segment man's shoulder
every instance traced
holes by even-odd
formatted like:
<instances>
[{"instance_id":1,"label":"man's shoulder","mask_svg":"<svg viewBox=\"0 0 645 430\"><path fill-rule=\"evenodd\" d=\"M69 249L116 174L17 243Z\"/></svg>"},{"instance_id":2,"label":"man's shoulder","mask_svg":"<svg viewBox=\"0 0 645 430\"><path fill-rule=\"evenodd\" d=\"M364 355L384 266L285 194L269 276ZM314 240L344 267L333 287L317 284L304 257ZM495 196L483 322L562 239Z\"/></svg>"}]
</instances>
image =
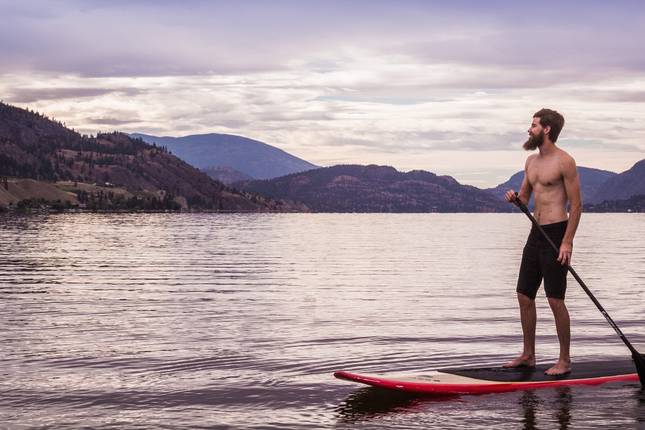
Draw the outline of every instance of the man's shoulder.
<instances>
[{"instance_id":1,"label":"man's shoulder","mask_svg":"<svg viewBox=\"0 0 645 430\"><path fill-rule=\"evenodd\" d=\"M560 158L561 157L573 160L573 158L568 152L563 149L559 147L557 147L557 154Z\"/></svg>"},{"instance_id":2,"label":"man's shoulder","mask_svg":"<svg viewBox=\"0 0 645 430\"><path fill-rule=\"evenodd\" d=\"M526 158L525 165L527 167L537 158L539 154L531 154Z\"/></svg>"},{"instance_id":3,"label":"man's shoulder","mask_svg":"<svg viewBox=\"0 0 645 430\"><path fill-rule=\"evenodd\" d=\"M572 166L575 168L576 162L575 164L575 159L568 153L564 150L560 148L559 147L556 154L560 163L560 165L565 166Z\"/></svg>"},{"instance_id":4,"label":"man's shoulder","mask_svg":"<svg viewBox=\"0 0 645 430\"><path fill-rule=\"evenodd\" d=\"M563 177L573 178L577 176L577 168L576 163L573 157L565 151L559 148L558 155L558 161L559 169Z\"/></svg>"}]
</instances>

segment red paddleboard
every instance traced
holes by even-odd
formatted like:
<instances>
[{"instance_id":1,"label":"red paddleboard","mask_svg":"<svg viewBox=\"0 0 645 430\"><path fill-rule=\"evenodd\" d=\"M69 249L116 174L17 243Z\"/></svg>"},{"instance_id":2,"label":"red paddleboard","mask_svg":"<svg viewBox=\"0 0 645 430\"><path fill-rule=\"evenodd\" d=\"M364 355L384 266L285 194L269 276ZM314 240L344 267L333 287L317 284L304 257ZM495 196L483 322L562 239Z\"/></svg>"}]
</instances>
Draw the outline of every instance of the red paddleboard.
<instances>
[{"instance_id":1,"label":"red paddleboard","mask_svg":"<svg viewBox=\"0 0 645 430\"><path fill-rule=\"evenodd\" d=\"M573 364L571 373L563 376L548 376L543 373L551 365L540 365L533 368L454 368L437 370L418 377L393 377L365 375L343 371L338 371L333 374L336 378L364 384L376 387L412 393L435 395L495 393L553 387L577 385L596 385L609 382L624 381L635 382L639 380L633 361L629 360L613 360L609 361L583 362Z\"/></svg>"}]
</instances>

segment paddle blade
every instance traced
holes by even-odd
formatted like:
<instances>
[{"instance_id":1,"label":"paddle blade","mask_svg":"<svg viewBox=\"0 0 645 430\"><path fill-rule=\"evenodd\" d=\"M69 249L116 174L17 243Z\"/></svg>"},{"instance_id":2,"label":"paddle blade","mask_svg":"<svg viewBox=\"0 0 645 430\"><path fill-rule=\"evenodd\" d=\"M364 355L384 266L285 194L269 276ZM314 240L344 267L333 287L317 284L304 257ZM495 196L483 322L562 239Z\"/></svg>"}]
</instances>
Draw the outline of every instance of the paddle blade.
<instances>
[{"instance_id":1,"label":"paddle blade","mask_svg":"<svg viewBox=\"0 0 645 430\"><path fill-rule=\"evenodd\" d=\"M632 355L639 377L641 384L642 388L645 388L645 357L641 354L634 352Z\"/></svg>"}]
</instances>

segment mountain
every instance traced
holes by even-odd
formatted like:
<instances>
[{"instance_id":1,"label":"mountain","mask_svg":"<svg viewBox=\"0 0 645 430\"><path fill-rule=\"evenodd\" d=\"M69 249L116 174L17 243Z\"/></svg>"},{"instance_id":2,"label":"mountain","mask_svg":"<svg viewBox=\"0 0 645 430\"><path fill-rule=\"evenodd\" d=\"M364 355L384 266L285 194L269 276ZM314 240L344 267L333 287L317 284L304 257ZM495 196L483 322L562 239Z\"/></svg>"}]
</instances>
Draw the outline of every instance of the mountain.
<instances>
[{"instance_id":1,"label":"mountain","mask_svg":"<svg viewBox=\"0 0 645 430\"><path fill-rule=\"evenodd\" d=\"M228 185L238 182L251 180L255 179L250 176L236 170L230 167L222 166L218 167L212 167L199 169L210 177L218 181Z\"/></svg>"},{"instance_id":2,"label":"mountain","mask_svg":"<svg viewBox=\"0 0 645 430\"><path fill-rule=\"evenodd\" d=\"M596 194L603 184L612 178L616 177L619 174L609 171L579 166L577 168L580 178L582 199L585 203L596 195ZM524 175L524 171L520 171L511 176L507 181L493 188L484 190L496 196L502 197L507 190L512 189L519 191Z\"/></svg>"},{"instance_id":3,"label":"mountain","mask_svg":"<svg viewBox=\"0 0 645 430\"><path fill-rule=\"evenodd\" d=\"M440 176L424 171L400 172L389 166L338 165L289 175L271 180L253 181L235 184L242 189L278 199L285 199L302 202L314 211L321 212L503 212L511 210L510 205L486 192L471 186L462 185L450 176Z\"/></svg>"},{"instance_id":4,"label":"mountain","mask_svg":"<svg viewBox=\"0 0 645 430\"><path fill-rule=\"evenodd\" d=\"M117 132L100 134L95 137L82 135L41 114L0 103L0 177L28 178L53 183L57 181L67 181L65 190L76 194L80 202L96 202L98 208L112 208L117 201L126 208L174 209L180 206L185 208L233 211L255 211L288 209L289 205L234 190L213 179L171 154L167 150ZM82 189L79 184L98 184L102 189ZM13 202L13 198L28 199L24 194L5 196L7 201ZM6 192L11 194L8 181L3 181ZM115 187L120 187L128 193L116 192ZM34 194L33 199L43 200Z\"/></svg>"},{"instance_id":5,"label":"mountain","mask_svg":"<svg viewBox=\"0 0 645 430\"><path fill-rule=\"evenodd\" d=\"M645 212L645 194L632 195L629 199L615 200L605 200L600 203L595 203L585 204L584 208L585 212Z\"/></svg>"},{"instance_id":6,"label":"mountain","mask_svg":"<svg viewBox=\"0 0 645 430\"><path fill-rule=\"evenodd\" d=\"M181 137L161 137L135 133L130 136L140 138L149 143L155 143L159 146L163 146L183 160L200 169L216 167L228 167L234 169L255 179L269 179L303 171L314 169L319 167L296 157L282 150L259 141L235 135L219 134L212 134L192 135Z\"/></svg>"},{"instance_id":7,"label":"mountain","mask_svg":"<svg viewBox=\"0 0 645 430\"><path fill-rule=\"evenodd\" d=\"M598 188L589 201L589 203L600 203L604 201L623 200L627 200L632 196L645 194L645 158L635 164L632 168L610 178Z\"/></svg>"},{"instance_id":8,"label":"mountain","mask_svg":"<svg viewBox=\"0 0 645 430\"><path fill-rule=\"evenodd\" d=\"M506 182L500 184L493 188L483 189L492 195L493 195L503 199L504 193L510 189L512 189L518 192L520 188L524 177L524 171L519 171L511 176Z\"/></svg>"}]
</instances>

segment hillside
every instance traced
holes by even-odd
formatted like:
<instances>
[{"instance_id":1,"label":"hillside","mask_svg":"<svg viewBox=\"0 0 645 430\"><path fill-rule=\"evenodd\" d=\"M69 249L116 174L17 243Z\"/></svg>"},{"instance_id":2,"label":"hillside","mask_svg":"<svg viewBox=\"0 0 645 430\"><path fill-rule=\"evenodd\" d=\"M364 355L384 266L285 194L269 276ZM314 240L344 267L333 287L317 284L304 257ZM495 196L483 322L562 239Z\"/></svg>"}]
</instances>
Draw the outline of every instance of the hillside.
<instances>
[{"instance_id":1,"label":"hillside","mask_svg":"<svg viewBox=\"0 0 645 430\"><path fill-rule=\"evenodd\" d=\"M628 170L610 178L600 186L596 192L589 201L589 203L602 203L603 201L624 200L628 200L633 196L645 194L645 158L635 164Z\"/></svg>"},{"instance_id":2,"label":"hillside","mask_svg":"<svg viewBox=\"0 0 645 430\"><path fill-rule=\"evenodd\" d=\"M47 202L56 202L61 205L78 206L79 202L76 194L65 191L52 184L29 179L7 180L0 182L0 207L17 207L21 202L30 201L38 202L42 201Z\"/></svg>"},{"instance_id":3,"label":"hillside","mask_svg":"<svg viewBox=\"0 0 645 430\"><path fill-rule=\"evenodd\" d=\"M314 169L318 167L306 161L296 157L282 150L262 142L240 136L214 133L210 134L192 135L181 137L163 137L134 133L131 137L140 138L149 143L155 143L160 146L164 146L171 152L191 165L200 169L223 167L231 168L249 176L254 179L270 179L298 172Z\"/></svg>"},{"instance_id":4,"label":"hillside","mask_svg":"<svg viewBox=\"0 0 645 430\"><path fill-rule=\"evenodd\" d=\"M29 178L53 183L60 181L103 185L107 187L121 187L134 194L136 200L156 199L168 203L168 209L174 209L178 204L184 208L235 211L287 210L294 209L287 204L240 192L212 179L203 173L171 154L167 150L117 132L100 134L95 137L82 135L41 114L0 103L0 177ZM110 199L101 199L106 209L110 207Z\"/></svg>"},{"instance_id":5,"label":"hillside","mask_svg":"<svg viewBox=\"0 0 645 430\"><path fill-rule=\"evenodd\" d=\"M218 167L212 167L199 169L210 177L218 181L228 185L238 182L250 180L255 179L250 176L236 170L230 167L222 166Z\"/></svg>"},{"instance_id":6,"label":"hillside","mask_svg":"<svg viewBox=\"0 0 645 430\"><path fill-rule=\"evenodd\" d=\"M403 173L391 167L385 166L338 165L326 168L322 168L269 180L240 183L235 185L245 190L262 194L272 198L300 201L316 212L504 212L512 210L508 204L475 187L462 185L449 176L438 176L430 172L418 171Z\"/></svg>"},{"instance_id":7,"label":"hillside","mask_svg":"<svg viewBox=\"0 0 645 430\"><path fill-rule=\"evenodd\" d=\"M585 212L645 212L645 194L632 195L629 199L617 200L606 200L600 203L596 203L586 204L584 208Z\"/></svg>"}]
</instances>

